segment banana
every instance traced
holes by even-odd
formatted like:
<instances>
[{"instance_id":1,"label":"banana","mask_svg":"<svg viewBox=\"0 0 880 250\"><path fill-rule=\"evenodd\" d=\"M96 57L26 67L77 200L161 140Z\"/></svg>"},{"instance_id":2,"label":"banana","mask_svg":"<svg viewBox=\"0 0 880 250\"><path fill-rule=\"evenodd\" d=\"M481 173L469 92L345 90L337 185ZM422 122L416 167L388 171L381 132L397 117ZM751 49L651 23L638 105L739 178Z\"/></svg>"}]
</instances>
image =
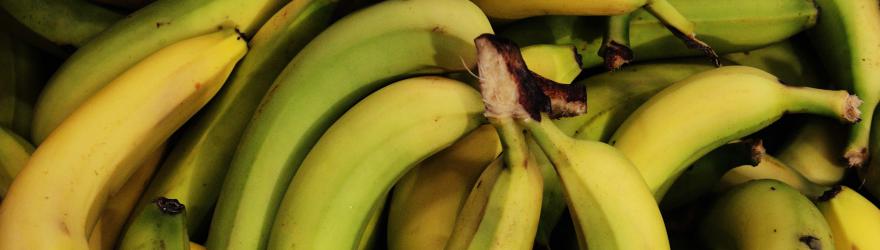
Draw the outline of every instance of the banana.
<instances>
[{"instance_id":1,"label":"banana","mask_svg":"<svg viewBox=\"0 0 880 250\"><path fill-rule=\"evenodd\" d=\"M557 112L551 104L561 98L570 106L585 106L585 95L567 91L584 91L584 89L573 88L548 93L535 76L530 74L515 44L511 41L486 34L476 38L478 53L478 68L481 73L480 86L486 108L485 116L491 120L511 119L527 129L530 134L553 164L560 178L572 218L575 222L580 248L596 249L668 249L669 245L663 221L656 203L652 198L650 191L634 166L619 151L604 143L574 139L565 134L552 123L546 111ZM576 115L586 110L570 107L577 111L569 114ZM611 195L607 193L625 193L627 196ZM518 132L520 128L512 127Z\"/></svg>"},{"instance_id":2,"label":"banana","mask_svg":"<svg viewBox=\"0 0 880 250\"><path fill-rule=\"evenodd\" d=\"M138 217L161 217L145 221L155 222L149 225L151 229L164 237L153 237L154 233L149 233L144 235L138 234L126 234L121 240L120 249L159 249L182 250L190 249L191 243L186 232L186 210L185 205L176 200L163 197L159 197L141 211Z\"/></svg>"},{"instance_id":3,"label":"banana","mask_svg":"<svg viewBox=\"0 0 880 250\"><path fill-rule=\"evenodd\" d=\"M829 224L834 240L835 249L876 249L880 248L880 241L877 237L880 233L880 209L864 197L857 192L845 186L837 186L826 192L818 201L817 206Z\"/></svg>"},{"instance_id":4,"label":"banana","mask_svg":"<svg viewBox=\"0 0 880 250\"><path fill-rule=\"evenodd\" d=\"M4 69L0 74L0 126L4 126L25 138L29 138L34 104L39 93L52 71L58 64L57 59L53 58L42 51L18 39L4 27L0 27L0 68Z\"/></svg>"},{"instance_id":5,"label":"banana","mask_svg":"<svg viewBox=\"0 0 880 250\"><path fill-rule=\"evenodd\" d=\"M131 10L135 10L143 7L153 2L155 0L90 0L93 2L115 7L120 8Z\"/></svg>"},{"instance_id":6,"label":"banana","mask_svg":"<svg viewBox=\"0 0 880 250\"><path fill-rule=\"evenodd\" d=\"M561 83L571 83L581 72L580 61L580 56L572 45L537 44L521 48L521 53L527 67L533 72L553 81Z\"/></svg>"},{"instance_id":7,"label":"banana","mask_svg":"<svg viewBox=\"0 0 880 250\"><path fill-rule=\"evenodd\" d=\"M455 221L470 191L483 171L501 152L501 145L495 129L490 125L482 125L447 148L420 163L400 179L395 186L392 193L387 232L389 249L443 249L455 226Z\"/></svg>"},{"instance_id":8,"label":"banana","mask_svg":"<svg viewBox=\"0 0 880 250\"><path fill-rule=\"evenodd\" d=\"M115 23L124 18L124 15L102 7L85 0L2 0L0 4L0 20L15 31L21 37L53 54L61 56L67 56L78 48L83 46L93 38Z\"/></svg>"},{"instance_id":9,"label":"banana","mask_svg":"<svg viewBox=\"0 0 880 250\"><path fill-rule=\"evenodd\" d=\"M779 83L776 77L759 69L745 66L727 66L693 75L666 88L652 97L628 117L615 132L610 143L622 151L639 169L658 201L662 198L677 177L692 163L710 151L727 142L752 133L776 121L785 113L807 113L835 117L846 122L856 122L859 118L858 106L861 100L843 91L837 91L787 86ZM668 143L676 143L673 148Z\"/></svg>"},{"instance_id":10,"label":"banana","mask_svg":"<svg viewBox=\"0 0 880 250\"><path fill-rule=\"evenodd\" d=\"M831 230L820 212L812 202L797 191L786 184L775 180L764 179L751 181L739 185L727 192L714 203L701 223L700 236L708 248L713 249L835 249Z\"/></svg>"},{"instance_id":11,"label":"banana","mask_svg":"<svg viewBox=\"0 0 880 250\"><path fill-rule=\"evenodd\" d=\"M285 193L274 222L268 244L270 249L343 249L357 246L372 209L385 203L381 198L389 191L394 183L418 162L450 145L463 135L476 128L481 121L482 106L477 92L465 84L441 77L416 77L394 83L370 95L349 110L327 130L305 158ZM249 247L265 248L267 243L259 241L259 236L246 242L230 241L230 247L240 247L244 242Z\"/></svg>"},{"instance_id":12,"label":"banana","mask_svg":"<svg viewBox=\"0 0 880 250\"><path fill-rule=\"evenodd\" d=\"M793 139L777 153L777 158L782 162L796 170L808 180L816 184L827 186L833 186L842 180L846 171L846 164L839 155L844 146L844 142L845 135L839 132L846 131L843 125L830 120L818 118L812 118L805 123L796 133Z\"/></svg>"},{"instance_id":13,"label":"banana","mask_svg":"<svg viewBox=\"0 0 880 250\"><path fill-rule=\"evenodd\" d=\"M152 152L214 95L228 76L235 64L246 52L246 44L239 35L230 30L223 30L176 43L155 53L122 74L78 108L37 149L13 182L0 210L0 249L86 249L91 232L111 190L117 190L134 171L134 166ZM66 164L63 168L56 167L60 161Z\"/></svg>"},{"instance_id":14,"label":"banana","mask_svg":"<svg viewBox=\"0 0 880 250\"><path fill-rule=\"evenodd\" d=\"M532 249L538 227L541 211L543 177L535 156L531 151L521 127L510 117L489 117L490 122L498 132L503 148L503 154L488 167L469 195L460 213L446 247L451 250L460 249Z\"/></svg>"},{"instance_id":15,"label":"banana","mask_svg":"<svg viewBox=\"0 0 880 250\"><path fill-rule=\"evenodd\" d=\"M751 180L766 179L773 179L784 183L797 190L810 199L816 199L831 187L816 184L811 182L798 172L784 163L769 155L764 155L757 166L739 166L730 170L723 175L717 183L715 188L717 192L723 192L739 184L747 182Z\"/></svg>"},{"instance_id":16,"label":"banana","mask_svg":"<svg viewBox=\"0 0 880 250\"><path fill-rule=\"evenodd\" d=\"M459 70L472 64L474 56L473 38L482 33L492 32L486 16L473 4L464 0L440 1L405 1L393 0L379 3L347 16L331 25L300 51L277 78L259 106L243 135L232 161L216 207L207 243L208 249L222 249L241 246L253 248L264 244L284 191L305 156L327 127L347 109L362 97L394 80L408 75Z\"/></svg>"},{"instance_id":17,"label":"banana","mask_svg":"<svg viewBox=\"0 0 880 250\"><path fill-rule=\"evenodd\" d=\"M162 161L167 143L149 155L119 190L114 192L107 200L107 204L100 216L89 239L89 249L113 249L117 244L117 240L134 208L161 161Z\"/></svg>"},{"instance_id":18,"label":"banana","mask_svg":"<svg viewBox=\"0 0 880 250\"><path fill-rule=\"evenodd\" d=\"M701 60L687 59L680 59L653 63L634 64L613 72L607 72L587 78L577 83L587 85L587 104L589 111L585 114L573 117L564 118L554 121L563 132L580 140L593 140L606 142L621 123L635 110L652 96L666 87L691 75L714 68Z\"/></svg>"},{"instance_id":19,"label":"banana","mask_svg":"<svg viewBox=\"0 0 880 250\"><path fill-rule=\"evenodd\" d=\"M818 11L811 1L795 0L766 1L756 0L719 0L708 4L701 0L668 0L684 17L693 22L696 28L695 32L719 54L756 49L788 38L799 32L815 25ZM607 25L603 17L545 16L521 20L505 27L499 34L509 38L523 46L535 44L573 44L582 56L582 66L588 68L603 65L604 59L599 53L605 29L593 28ZM632 15L632 20L629 25L630 43L635 62L653 59L700 55L704 53L681 46L681 40L669 32L662 22L654 17L647 10L637 10Z\"/></svg>"},{"instance_id":20,"label":"banana","mask_svg":"<svg viewBox=\"0 0 880 250\"><path fill-rule=\"evenodd\" d=\"M298 51L330 22L329 18L337 1L319 0L298 1L290 2L285 6L260 28L249 44L250 50L230 76L229 80L216 96L184 130L180 132L181 136L139 203L141 208L147 205L158 197L172 197L187 205L187 229L191 236L196 233L199 226L203 225L216 201L230 160L241 135L260 100L274 79L286 64ZM149 225L149 223L139 223L140 217L133 217L130 223L140 225ZM141 230L129 226L129 230Z\"/></svg>"},{"instance_id":21,"label":"banana","mask_svg":"<svg viewBox=\"0 0 880 250\"><path fill-rule=\"evenodd\" d=\"M34 146L29 143L28 141L11 131L1 126L0 127L0 196L5 197L9 187L15 177L25 165L34 150Z\"/></svg>"},{"instance_id":22,"label":"banana","mask_svg":"<svg viewBox=\"0 0 880 250\"><path fill-rule=\"evenodd\" d=\"M818 65L814 62L818 61L814 56L813 52L789 39L760 48L752 50L721 55L721 58L729 61L735 64L753 67L766 71L778 77L783 82L787 84L798 84L802 86L815 87L829 87L824 85L817 72L820 72Z\"/></svg>"},{"instance_id":23,"label":"banana","mask_svg":"<svg viewBox=\"0 0 880 250\"><path fill-rule=\"evenodd\" d=\"M124 71L158 50L178 41L228 28L235 28L249 37L277 10L283 5L285 1L271 0L191 0L187 1L169 0L160 0L131 14L92 39L68 58L48 82L37 101L33 122L32 140L38 144L74 110L91 96L102 88Z\"/></svg>"},{"instance_id":24,"label":"banana","mask_svg":"<svg viewBox=\"0 0 880 250\"><path fill-rule=\"evenodd\" d=\"M863 100L864 104L859 107L863 116L862 121L852 126L844 155L850 166L861 166L867 161L870 131L875 108L880 100L880 67L876 66L880 56L877 45L880 41L880 8L876 8L880 3L876 0L816 0L815 4L823 11L815 28L807 32L816 49L817 55L821 58L831 80L852 92Z\"/></svg>"},{"instance_id":25,"label":"banana","mask_svg":"<svg viewBox=\"0 0 880 250\"><path fill-rule=\"evenodd\" d=\"M663 210L668 211L681 207L698 199L709 192L728 171L737 167L743 167L756 166L760 164L765 152L761 140L751 139L739 140L728 143L710 152L695 162L686 170L682 174L670 188L666 195L660 202L660 206Z\"/></svg>"}]
</instances>

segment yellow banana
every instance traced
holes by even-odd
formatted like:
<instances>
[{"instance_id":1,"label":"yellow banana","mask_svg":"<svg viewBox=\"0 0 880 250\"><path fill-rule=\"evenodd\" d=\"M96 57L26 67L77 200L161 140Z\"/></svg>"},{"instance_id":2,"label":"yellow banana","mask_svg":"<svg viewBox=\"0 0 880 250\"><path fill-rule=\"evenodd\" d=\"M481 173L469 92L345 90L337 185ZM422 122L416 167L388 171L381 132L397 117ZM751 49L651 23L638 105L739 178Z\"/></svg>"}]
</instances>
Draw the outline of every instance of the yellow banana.
<instances>
[{"instance_id":1,"label":"yellow banana","mask_svg":"<svg viewBox=\"0 0 880 250\"><path fill-rule=\"evenodd\" d=\"M836 249L880 249L880 238L876 237L880 234L880 209L875 205L855 191L845 186L836 186L820 197L817 204L818 208L822 213L830 226Z\"/></svg>"},{"instance_id":2,"label":"yellow banana","mask_svg":"<svg viewBox=\"0 0 880 250\"><path fill-rule=\"evenodd\" d=\"M135 163L141 161L152 152L216 93L236 63L246 53L246 44L235 31L223 30L185 40L162 49L136 65L115 79L76 110L38 147L25 167L15 179L0 210L0 249L88 249L88 239L111 190L117 190L134 171ZM45 185L48 181L54 185ZM63 161L64 167L58 166Z\"/></svg>"},{"instance_id":3,"label":"yellow banana","mask_svg":"<svg viewBox=\"0 0 880 250\"><path fill-rule=\"evenodd\" d=\"M717 192L723 192L735 186L752 180L765 179L773 179L784 183L800 192L805 196L811 199L815 199L822 195L830 187L812 183L797 171L774 157L764 154L758 165L754 166L738 166L725 173L717 183L715 187Z\"/></svg>"},{"instance_id":4,"label":"yellow banana","mask_svg":"<svg viewBox=\"0 0 880 250\"><path fill-rule=\"evenodd\" d=\"M26 164L31 154L34 150L34 146L32 145L23 138L9 130L1 126L0 127L0 196L5 196L11 183L15 177Z\"/></svg>"}]
</instances>

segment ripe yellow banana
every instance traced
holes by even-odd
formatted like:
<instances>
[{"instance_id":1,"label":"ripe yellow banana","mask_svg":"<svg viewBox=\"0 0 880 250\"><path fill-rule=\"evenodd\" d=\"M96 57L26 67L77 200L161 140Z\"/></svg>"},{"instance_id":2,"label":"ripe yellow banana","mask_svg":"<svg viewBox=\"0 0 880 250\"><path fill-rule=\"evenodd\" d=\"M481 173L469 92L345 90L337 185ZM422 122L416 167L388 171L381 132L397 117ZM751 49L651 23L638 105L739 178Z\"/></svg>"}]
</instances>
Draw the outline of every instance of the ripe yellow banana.
<instances>
[{"instance_id":1,"label":"ripe yellow banana","mask_svg":"<svg viewBox=\"0 0 880 250\"><path fill-rule=\"evenodd\" d=\"M816 199L831 187L816 184L811 182L797 171L774 157L764 154L758 165L754 166L739 166L730 170L723 175L717 183L715 187L716 192L723 192L730 189L735 186L752 180L767 179L773 179L784 183L800 192L805 196L811 199Z\"/></svg>"},{"instance_id":2,"label":"ripe yellow banana","mask_svg":"<svg viewBox=\"0 0 880 250\"><path fill-rule=\"evenodd\" d=\"M416 166L398 181L393 190L388 221L388 249L443 249L453 229L457 217L470 191L483 171L501 152L501 145L495 129L490 125L483 125L460 139L448 148L430 157Z\"/></svg>"},{"instance_id":3,"label":"ripe yellow banana","mask_svg":"<svg viewBox=\"0 0 880 250\"><path fill-rule=\"evenodd\" d=\"M845 147L845 134L839 132L846 131L844 126L832 120L817 117L808 120L796 133L793 139L780 149L776 155L779 160L794 169L812 183L827 186L833 186L842 180L846 172L846 162L840 157L840 153Z\"/></svg>"},{"instance_id":4,"label":"ripe yellow banana","mask_svg":"<svg viewBox=\"0 0 880 250\"><path fill-rule=\"evenodd\" d=\"M32 135L32 140L38 145L73 111L94 94L126 70L160 49L186 39L214 32L220 29L236 29L243 33L245 37L249 37L274 13L287 1L276 0L159 0L133 13L108 28L92 39L84 46L76 50L54 74L42 91L35 107Z\"/></svg>"},{"instance_id":5,"label":"ripe yellow banana","mask_svg":"<svg viewBox=\"0 0 880 250\"><path fill-rule=\"evenodd\" d=\"M479 115L483 108L479 95L475 90L463 83L440 77L417 77L396 82L370 95L351 108L328 129L307 155L285 193L274 222L267 247L274 249L349 249L357 246L374 208L383 205L385 194L390 191L394 183L417 163L455 142L459 138L476 128L484 119ZM256 238L248 242L250 246L265 247Z\"/></svg>"},{"instance_id":6,"label":"ripe yellow banana","mask_svg":"<svg viewBox=\"0 0 880 250\"><path fill-rule=\"evenodd\" d=\"M880 67L877 62L880 61L880 49L877 45L880 41L880 7L880 0L814 0L815 4L822 10L816 28L811 29L808 33L818 55L833 81L837 86L847 89L860 97L865 103L859 107L863 117L862 121L853 125L844 154L850 166L862 166L869 158L869 140L874 111L880 100Z\"/></svg>"},{"instance_id":7,"label":"ripe yellow banana","mask_svg":"<svg viewBox=\"0 0 880 250\"><path fill-rule=\"evenodd\" d=\"M258 248L265 244L279 204L291 179L316 141L337 118L360 99L394 80L417 74L462 70L474 61L473 37L492 30L487 18L476 6L465 0L433 1L408 1L392 0L378 3L340 19L323 31L305 47L284 69L261 102L243 135L233 158L216 207L207 243L208 249L225 249L231 247Z\"/></svg>"},{"instance_id":8,"label":"ripe yellow banana","mask_svg":"<svg viewBox=\"0 0 880 250\"><path fill-rule=\"evenodd\" d=\"M143 193L144 190L150 182L156 169L161 162L165 152L166 144L159 147L159 149L149 155L119 190L110 195L107 200L107 204L100 216L89 239L89 248L98 250L103 249L109 250L115 247L123 229Z\"/></svg>"},{"instance_id":9,"label":"ripe yellow banana","mask_svg":"<svg viewBox=\"0 0 880 250\"><path fill-rule=\"evenodd\" d=\"M739 185L727 192L714 203L701 223L699 232L703 241L709 249L834 249L834 238L828 224L820 212L812 202L796 190L784 183L774 180L765 179L750 181Z\"/></svg>"},{"instance_id":10,"label":"ripe yellow banana","mask_svg":"<svg viewBox=\"0 0 880 250\"><path fill-rule=\"evenodd\" d=\"M34 146L10 130L0 126L0 197L5 197L9 187L15 177L25 165L30 157L31 154L34 150Z\"/></svg>"},{"instance_id":11,"label":"ripe yellow banana","mask_svg":"<svg viewBox=\"0 0 880 250\"><path fill-rule=\"evenodd\" d=\"M693 75L666 88L643 104L624 121L612 137L610 143L622 151L639 169L658 202L685 168L713 149L730 141L752 133L776 121L785 113L808 113L833 117L850 123L859 120L858 106L861 100L845 92L802 87L792 87L781 84L775 76L755 68L743 66L727 66Z\"/></svg>"},{"instance_id":12,"label":"ripe yellow banana","mask_svg":"<svg viewBox=\"0 0 880 250\"><path fill-rule=\"evenodd\" d=\"M138 207L146 206L158 197L173 197L187 206L187 231L192 237L210 216L209 212L215 204L231 159L242 133L265 92L289 60L328 24L337 1L321 0L296 0L286 5L259 29L249 43L249 52L236 67L225 86L218 92L216 97L179 133L180 137L149 188L140 200ZM129 226L126 230L143 231L138 233L145 237L148 232L159 232ZM147 222L139 222L142 218L135 216L129 224L140 225L152 225ZM152 219L167 218L151 216Z\"/></svg>"},{"instance_id":13,"label":"ripe yellow banana","mask_svg":"<svg viewBox=\"0 0 880 250\"><path fill-rule=\"evenodd\" d=\"M880 238L876 237L880 234L880 209L875 205L855 191L845 186L835 186L834 188L826 192L819 200L817 204L818 208L821 212L830 226L836 249L880 249Z\"/></svg>"},{"instance_id":14,"label":"ripe yellow banana","mask_svg":"<svg viewBox=\"0 0 880 250\"><path fill-rule=\"evenodd\" d=\"M117 190L135 170L134 166L152 152L214 95L228 76L235 64L246 52L246 44L236 32L223 30L176 43L153 54L118 77L78 108L38 147L25 167L15 179L0 209L0 249L88 249L88 239L111 190Z\"/></svg>"}]
</instances>

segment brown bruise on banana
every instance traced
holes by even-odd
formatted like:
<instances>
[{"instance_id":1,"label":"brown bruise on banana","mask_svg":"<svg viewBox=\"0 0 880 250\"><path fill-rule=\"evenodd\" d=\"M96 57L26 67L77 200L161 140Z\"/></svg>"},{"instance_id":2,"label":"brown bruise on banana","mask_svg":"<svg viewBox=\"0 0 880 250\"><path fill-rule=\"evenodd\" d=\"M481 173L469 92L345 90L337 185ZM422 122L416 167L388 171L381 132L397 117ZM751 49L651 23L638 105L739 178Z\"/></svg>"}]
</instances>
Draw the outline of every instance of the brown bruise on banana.
<instances>
[{"instance_id":1,"label":"brown bruise on banana","mask_svg":"<svg viewBox=\"0 0 880 250\"><path fill-rule=\"evenodd\" d=\"M602 50L602 55L606 69L613 71L618 69L624 65L632 61L633 57L633 52L630 48L615 41L611 41L605 44L604 50Z\"/></svg>"},{"instance_id":2,"label":"brown bruise on banana","mask_svg":"<svg viewBox=\"0 0 880 250\"><path fill-rule=\"evenodd\" d=\"M829 201L835 197L842 191L842 187L840 185L836 185L830 189L826 191L819 197L817 199L818 202L825 202Z\"/></svg>"},{"instance_id":3,"label":"brown bruise on banana","mask_svg":"<svg viewBox=\"0 0 880 250\"><path fill-rule=\"evenodd\" d=\"M583 84L560 84L535 74L527 68L517 45L511 41L491 34L482 34L474 40L477 50L477 65L480 76L480 89L485 107L484 115L488 118L505 118L541 120L540 112L547 112L554 118L579 115L586 111L586 90Z\"/></svg>"},{"instance_id":4,"label":"brown bruise on banana","mask_svg":"<svg viewBox=\"0 0 880 250\"><path fill-rule=\"evenodd\" d=\"M159 209L163 214L174 215L182 213L185 209L185 206L176 199L170 199L163 197L158 197L154 202Z\"/></svg>"},{"instance_id":5,"label":"brown bruise on banana","mask_svg":"<svg viewBox=\"0 0 880 250\"><path fill-rule=\"evenodd\" d=\"M700 50L709 57L709 58L716 67L720 67L722 66L719 55L715 51L713 48L706 43L696 38L695 34L686 34L675 28L667 25L665 25L668 30L677 37L683 41L688 48Z\"/></svg>"},{"instance_id":6,"label":"brown bruise on banana","mask_svg":"<svg viewBox=\"0 0 880 250\"><path fill-rule=\"evenodd\" d=\"M806 245L809 249L814 250L821 250L822 248L821 244L821 240L816 237L809 235L805 235L807 236L801 236L799 239L800 242Z\"/></svg>"}]
</instances>

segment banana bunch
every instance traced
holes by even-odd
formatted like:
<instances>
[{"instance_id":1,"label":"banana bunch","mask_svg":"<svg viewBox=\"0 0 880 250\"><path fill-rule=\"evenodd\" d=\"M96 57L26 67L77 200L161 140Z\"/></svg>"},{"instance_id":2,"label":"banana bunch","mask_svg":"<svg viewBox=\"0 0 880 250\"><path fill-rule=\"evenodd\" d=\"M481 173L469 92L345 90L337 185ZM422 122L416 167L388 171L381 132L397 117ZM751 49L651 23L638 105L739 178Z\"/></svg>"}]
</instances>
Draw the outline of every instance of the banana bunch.
<instances>
[{"instance_id":1,"label":"banana bunch","mask_svg":"<svg viewBox=\"0 0 880 250\"><path fill-rule=\"evenodd\" d=\"M873 114L879 99L876 47L880 42L880 0L576 0L32 0L0 0L0 249L475 249L880 249L880 156Z\"/></svg>"}]
</instances>

